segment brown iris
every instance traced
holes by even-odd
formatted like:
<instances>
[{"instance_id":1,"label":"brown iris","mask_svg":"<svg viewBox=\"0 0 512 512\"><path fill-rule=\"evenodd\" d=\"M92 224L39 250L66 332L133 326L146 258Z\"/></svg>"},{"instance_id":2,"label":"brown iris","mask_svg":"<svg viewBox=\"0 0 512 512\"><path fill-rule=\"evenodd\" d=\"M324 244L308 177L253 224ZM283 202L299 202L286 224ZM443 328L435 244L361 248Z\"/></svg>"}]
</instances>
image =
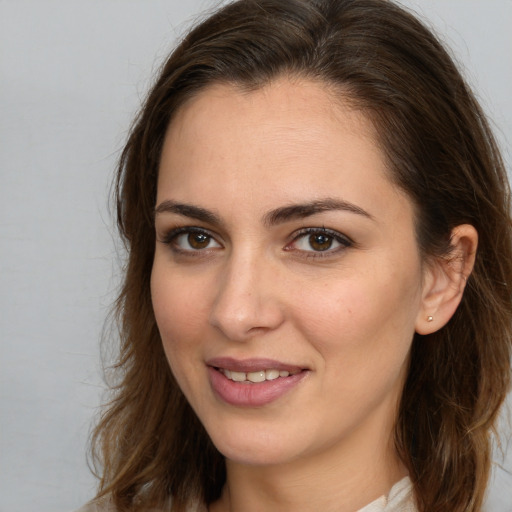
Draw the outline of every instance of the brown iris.
<instances>
[{"instance_id":1,"label":"brown iris","mask_svg":"<svg viewBox=\"0 0 512 512\"><path fill-rule=\"evenodd\" d=\"M332 245L333 239L331 236L324 234L320 233L316 233L309 236L308 240L311 247L313 249L316 251L324 251L330 249Z\"/></svg>"},{"instance_id":2,"label":"brown iris","mask_svg":"<svg viewBox=\"0 0 512 512\"><path fill-rule=\"evenodd\" d=\"M211 237L203 233L189 233L187 239L190 246L195 249L204 249L209 245Z\"/></svg>"}]
</instances>

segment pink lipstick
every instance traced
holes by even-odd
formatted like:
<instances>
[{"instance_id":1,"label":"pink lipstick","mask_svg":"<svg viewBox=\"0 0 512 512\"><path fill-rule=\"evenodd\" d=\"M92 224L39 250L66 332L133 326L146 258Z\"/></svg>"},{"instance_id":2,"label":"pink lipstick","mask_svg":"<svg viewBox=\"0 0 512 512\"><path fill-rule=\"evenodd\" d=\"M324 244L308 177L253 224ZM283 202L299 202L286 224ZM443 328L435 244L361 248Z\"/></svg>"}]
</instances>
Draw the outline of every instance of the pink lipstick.
<instances>
[{"instance_id":1,"label":"pink lipstick","mask_svg":"<svg viewBox=\"0 0 512 512\"><path fill-rule=\"evenodd\" d=\"M270 359L254 359L238 360L231 358L217 358L207 361L210 383L216 396L228 404L240 407L260 407L275 401L292 389L310 372L306 369L295 365L291 365Z\"/></svg>"}]
</instances>

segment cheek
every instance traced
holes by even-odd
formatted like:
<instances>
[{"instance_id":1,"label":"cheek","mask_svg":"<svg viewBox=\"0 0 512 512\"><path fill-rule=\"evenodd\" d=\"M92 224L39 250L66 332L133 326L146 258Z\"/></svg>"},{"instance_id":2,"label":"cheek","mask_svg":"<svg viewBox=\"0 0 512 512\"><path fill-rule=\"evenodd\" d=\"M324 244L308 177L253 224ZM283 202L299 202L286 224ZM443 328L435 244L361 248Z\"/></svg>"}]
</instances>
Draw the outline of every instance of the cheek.
<instances>
[{"instance_id":1,"label":"cheek","mask_svg":"<svg viewBox=\"0 0 512 512\"><path fill-rule=\"evenodd\" d=\"M176 292L176 288L172 286L165 286L161 282L157 285L152 287L152 297L153 307L158 327L165 345L171 338L174 343L179 343L183 336L177 334L183 334L193 329L197 322L194 322L195 310L187 307L187 301L183 295Z\"/></svg>"},{"instance_id":2,"label":"cheek","mask_svg":"<svg viewBox=\"0 0 512 512\"><path fill-rule=\"evenodd\" d=\"M419 304L419 275L413 269L409 276L392 272L372 272L349 279L341 280L320 288L312 286L307 293L299 294L302 302L297 305L301 315L295 316L301 330L322 356L327 367L330 361L336 361L336 366L351 374L357 368L373 367L376 371L387 361L392 366L401 366L406 358L413 337L415 321Z\"/></svg>"},{"instance_id":3,"label":"cheek","mask_svg":"<svg viewBox=\"0 0 512 512\"><path fill-rule=\"evenodd\" d=\"M199 339L203 338L201 331L201 310L195 296L190 289L180 284L175 277L166 279L158 272L153 272L151 289L152 295L153 307L166 358L170 368L180 388L191 405L195 408L205 397L196 393L198 383L204 384L203 377L200 371L202 365Z\"/></svg>"},{"instance_id":4,"label":"cheek","mask_svg":"<svg viewBox=\"0 0 512 512\"><path fill-rule=\"evenodd\" d=\"M316 306L316 314L303 319L303 331L320 356L320 368L323 378L321 384L320 394L331 398L332 414L336 416L336 410L351 411L347 417L359 417L387 402L389 397L399 397L406 375L410 346L413 334L413 327L406 327L410 323L399 306L403 299L384 292L377 294L374 285L370 295L367 287L345 284L342 290L325 296L324 307Z\"/></svg>"},{"instance_id":5,"label":"cheek","mask_svg":"<svg viewBox=\"0 0 512 512\"><path fill-rule=\"evenodd\" d=\"M185 370L188 366L193 364L192 354L196 347L195 341L201 339L200 332L200 326L204 323L203 318L207 308L198 295L194 292L194 288L181 281L178 273L169 271L161 266L155 261L151 279L151 294L154 313L166 356L173 372L178 379L185 374Z\"/></svg>"}]
</instances>

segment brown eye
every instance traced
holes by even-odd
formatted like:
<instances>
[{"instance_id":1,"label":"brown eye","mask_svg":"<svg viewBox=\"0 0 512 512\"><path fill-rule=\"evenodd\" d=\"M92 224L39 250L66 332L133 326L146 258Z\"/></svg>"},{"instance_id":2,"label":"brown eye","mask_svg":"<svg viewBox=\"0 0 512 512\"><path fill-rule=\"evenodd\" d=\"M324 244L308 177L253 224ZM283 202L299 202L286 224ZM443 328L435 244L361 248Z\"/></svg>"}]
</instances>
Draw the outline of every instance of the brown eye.
<instances>
[{"instance_id":1,"label":"brown eye","mask_svg":"<svg viewBox=\"0 0 512 512\"><path fill-rule=\"evenodd\" d=\"M333 237L322 233L316 233L310 235L308 239L309 244L313 250L318 251L325 251L331 248L333 243Z\"/></svg>"},{"instance_id":2,"label":"brown eye","mask_svg":"<svg viewBox=\"0 0 512 512\"><path fill-rule=\"evenodd\" d=\"M191 253L196 252L213 249L217 249L222 247L213 236L207 232L197 228L179 228L179 230L169 233L164 241L174 249L178 251Z\"/></svg>"},{"instance_id":3,"label":"brown eye","mask_svg":"<svg viewBox=\"0 0 512 512\"><path fill-rule=\"evenodd\" d=\"M211 237L204 233L195 233L193 232L188 234L187 241L191 248L198 250L207 248L210 242Z\"/></svg>"},{"instance_id":4,"label":"brown eye","mask_svg":"<svg viewBox=\"0 0 512 512\"><path fill-rule=\"evenodd\" d=\"M353 242L348 237L343 234L333 230L325 228L305 228L298 233L292 243L287 246L287 250L293 250L308 254L308 257L321 253L325 253L325 256L332 254L333 255L352 246Z\"/></svg>"}]
</instances>

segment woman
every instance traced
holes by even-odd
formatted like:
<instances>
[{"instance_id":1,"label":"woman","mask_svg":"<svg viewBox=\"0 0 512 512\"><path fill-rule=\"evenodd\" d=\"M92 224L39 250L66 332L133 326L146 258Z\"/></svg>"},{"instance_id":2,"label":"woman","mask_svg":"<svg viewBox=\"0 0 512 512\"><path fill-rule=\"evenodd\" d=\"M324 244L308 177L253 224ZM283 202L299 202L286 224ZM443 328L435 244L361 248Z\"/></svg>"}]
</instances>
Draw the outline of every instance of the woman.
<instances>
[{"instance_id":1,"label":"woman","mask_svg":"<svg viewBox=\"0 0 512 512\"><path fill-rule=\"evenodd\" d=\"M479 512L489 476L491 434L510 381L512 247L509 190L503 163L482 112L445 50L421 23L388 0L242 0L227 5L191 31L165 63L132 130L120 162L117 188L119 228L130 252L124 285L118 304L122 342L115 393L96 430L94 439L102 475L97 501L86 510L271 510Z\"/></svg>"}]
</instances>

